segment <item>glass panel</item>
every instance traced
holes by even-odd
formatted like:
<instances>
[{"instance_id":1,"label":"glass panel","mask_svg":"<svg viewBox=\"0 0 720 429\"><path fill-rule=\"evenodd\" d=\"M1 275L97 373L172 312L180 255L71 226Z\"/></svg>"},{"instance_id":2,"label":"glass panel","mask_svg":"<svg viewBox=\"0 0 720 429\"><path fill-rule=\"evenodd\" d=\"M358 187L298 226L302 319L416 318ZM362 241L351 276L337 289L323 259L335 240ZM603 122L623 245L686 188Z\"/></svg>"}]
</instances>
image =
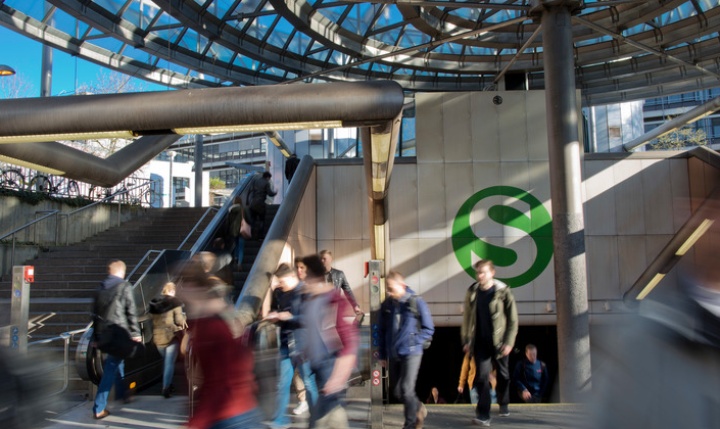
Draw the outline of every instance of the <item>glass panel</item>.
<instances>
[{"instance_id":1,"label":"glass panel","mask_svg":"<svg viewBox=\"0 0 720 429\"><path fill-rule=\"evenodd\" d=\"M281 17L268 39L268 43L277 47L283 48L285 45L291 33L293 32L294 28L288 21Z\"/></svg>"},{"instance_id":2,"label":"glass panel","mask_svg":"<svg viewBox=\"0 0 720 429\"><path fill-rule=\"evenodd\" d=\"M21 12L33 18L38 20L42 20L44 16L44 6L45 2L41 0L7 0L3 2L5 6L8 6Z\"/></svg>"},{"instance_id":3,"label":"glass panel","mask_svg":"<svg viewBox=\"0 0 720 429\"><path fill-rule=\"evenodd\" d=\"M311 43L312 39L303 33L299 32L296 32L293 37L291 42L288 46L288 50L292 52L297 54L304 55L308 47Z\"/></svg>"}]
</instances>

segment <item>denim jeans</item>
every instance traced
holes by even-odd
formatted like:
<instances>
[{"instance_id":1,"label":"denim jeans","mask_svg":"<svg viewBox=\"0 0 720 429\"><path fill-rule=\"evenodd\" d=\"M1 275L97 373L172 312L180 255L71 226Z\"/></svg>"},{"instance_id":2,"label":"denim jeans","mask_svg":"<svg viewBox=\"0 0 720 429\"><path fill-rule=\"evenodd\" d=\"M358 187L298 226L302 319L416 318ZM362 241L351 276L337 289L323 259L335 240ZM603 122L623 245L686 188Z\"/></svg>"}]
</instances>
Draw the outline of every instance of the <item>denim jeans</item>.
<instances>
[{"instance_id":1,"label":"denim jeans","mask_svg":"<svg viewBox=\"0 0 720 429\"><path fill-rule=\"evenodd\" d=\"M239 415L231 417L213 424L209 429L265 429L265 426L262 422L262 413L256 408Z\"/></svg>"},{"instance_id":2,"label":"denim jeans","mask_svg":"<svg viewBox=\"0 0 720 429\"><path fill-rule=\"evenodd\" d=\"M317 421L338 406L344 406L345 391L327 395L320 392L330 377L334 367L335 361L335 357L333 356L321 362L314 362L311 366L312 371L315 376L315 380L318 391L318 398L317 403L310 408L310 415L309 428L314 428Z\"/></svg>"},{"instance_id":3,"label":"denim jeans","mask_svg":"<svg viewBox=\"0 0 720 429\"><path fill-rule=\"evenodd\" d=\"M111 355L107 355L103 367L103 375L99 384L93 408L93 413L98 414L105 410L108 400L109 394L114 384L115 386L115 397L119 399L125 397L126 389L124 378L124 360L120 358Z\"/></svg>"},{"instance_id":4,"label":"denim jeans","mask_svg":"<svg viewBox=\"0 0 720 429\"><path fill-rule=\"evenodd\" d=\"M233 250L234 256L236 260L236 264L239 266L241 265L244 257L244 255L245 239L241 236L237 236L236 240L235 247Z\"/></svg>"},{"instance_id":5,"label":"denim jeans","mask_svg":"<svg viewBox=\"0 0 720 429\"><path fill-rule=\"evenodd\" d=\"M392 373L397 374L397 377L393 391L394 396L402 401L404 406L404 415L405 419L403 429L411 428L415 428L420 402L415 391L417 377L422 359L422 354L416 355L401 356L396 359L391 360L391 369Z\"/></svg>"},{"instance_id":6,"label":"denim jeans","mask_svg":"<svg viewBox=\"0 0 720 429\"><path fill-rule=\"evenodd\" d=\"M271 427L282 427L290 424L291 420L287 414L287 410L290 400L290 389L295 368L289 354L288 346L284 345L280 347L279 356L279 365L278 388L275 412L273 416ZM310 367L308 361L299 365L298 370L306 388L306 394L309 407L313 406L317 400L317 389L314 381L310 374Z\"/></svg>"},{"instance_id":7,"label":"denim jeans","mask_svg":"<svg viewBox=\"0 0 720 429\"><path fill-rule=\"evenodd\" d=\"M168 388L172 383L177 355L179 350L179 342L177 339L173 339L171 343L165 347L157 347L158 351L164 360L162 384L163 389Z\"/></svg>"}]
</instances>

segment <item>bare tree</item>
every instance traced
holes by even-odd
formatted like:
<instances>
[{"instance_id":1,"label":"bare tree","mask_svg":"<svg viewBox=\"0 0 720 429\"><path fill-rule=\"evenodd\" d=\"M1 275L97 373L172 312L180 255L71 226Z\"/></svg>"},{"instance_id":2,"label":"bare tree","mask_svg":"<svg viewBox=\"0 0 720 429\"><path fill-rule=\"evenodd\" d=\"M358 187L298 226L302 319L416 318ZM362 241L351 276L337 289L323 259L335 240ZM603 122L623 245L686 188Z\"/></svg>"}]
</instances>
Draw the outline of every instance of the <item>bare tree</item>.
<instances>
[{"instance_id":1,"label":"bare tree","mask_svg":"<svg viewBox=\"0 0 720 429\"><path fill-rule=\"evenodd\" d=\"M34 86L26 76L20 73L10 76L0 77L0 99L6 99L25 98L37 96L35 92Z\"/></svg>"},{"instance_id":2,"label":"bare tree","mask_svg":"<svg viewBox=\"0 0 720 429\"><path fill-rule=\"evenodd\" d=\"M656 142L650 145L653 150L681 150L687 147L705 145L708 143L707 136L704 130L700 129L694 129L688 126L686 126L672 131L659 137Z\"/></svg>"}]
</instances>

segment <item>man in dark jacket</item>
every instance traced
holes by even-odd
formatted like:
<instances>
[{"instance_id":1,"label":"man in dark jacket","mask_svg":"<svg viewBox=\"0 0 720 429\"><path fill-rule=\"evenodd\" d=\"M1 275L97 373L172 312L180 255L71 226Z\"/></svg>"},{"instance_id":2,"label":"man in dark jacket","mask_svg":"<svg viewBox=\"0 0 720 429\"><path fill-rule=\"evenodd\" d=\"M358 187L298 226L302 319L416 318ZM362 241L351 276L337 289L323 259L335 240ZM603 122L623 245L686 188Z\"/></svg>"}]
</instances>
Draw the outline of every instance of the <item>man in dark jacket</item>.
<instances>
[{"instance_id":1,"label":"man in dark jacket","mask_svg":"<svg viewBox=\"0 0 720 429\"><path fill-rule=\"evenodd\" d=\"M395 379L393 394L403 401L405 418L403 429L421 429L428 411L415 394L416 381L424 350L434 334L434 325L427 304L406 285L401 274L391 271L386 278L387 297L381 306L379 317L379 357L381 365L388 368Z\"/></svg>"},{"instance_id":2,"label":"man in dark jacket","mask_svg":"<svg viewBox=\"0 0 720 429\"><path fill-rule=\"evenodd\" d=\"M288 183L290 183L300 162L300 161L296 154L293 153L285 162L285 175Z\"/></svg>"},{"instance_id":3,"label":"man in dark jacket","mask_svg":"<svg viewBox=\"0 0 720 429\"><path fill-rule=\"evenodd\" d=\"M327 282L332 284L336 290L342 290L356 315L357 316L363 313L356 299L343 271L336 269L332 267L333 257L332 252L328 250L322 250L319 254L325 269L325 278Z\"/></svg>"},{"instance_id":4,"label":"man in dark jacket","mask_svg":"<svg viewBox=\"0 0 720 429\"><path fill-rule=\"evenodd\" d=\"M253 178L250 184L250 189L248 194L249 208L251 215L251 227L253 236L258 239L263 239L265 234L264 228L265 226L266 200L268 196L274 196L278 193L272 187L270 180L272 173L265 171L261 176Z\"/></svg>"},{"instance_id":5,"label":"man in dark jacket","mask_svg":"<svg viewBox=\"0 0 720 429\"><path fill-rule=\"evenodd\" d=\"M499 415L503 417L508 416L509 390L510 379L509 368L509 354L512 350L518 330L518 317L516 304L509 287L504 283L494 278L495 272L494 264L489 260L480 260L474 265L477 281L470 286L466 292L461 329L461 335L464 353L472 353L476 363L476 376L474 382L479 395L473 423L480 426L489 427L491 399L489 379L494 364L497 370L497 399L499 406Z\"/></svg>"},{"instance_id":6,"label":"man in dark jacket","mask_svg":"<svg viewBox=\"0 0 720 429\"><path fill-rule=\"evenodd\" d=\"M548 382L548 374L546 364L537 358L537 350L536 346L532 344L528 344L525 348L525 356L521 361L517 362L513 375L514 382L520 397L525 403L540 403L545 398Z\"/></svg>"},{"instance_id":7,"label":"man in dark jacket","mask_svg":"<svg viewBox=\"0 0 720 429\"><path fill-rule=\"evenodd\" d=\"M104 331L115 327L126 331L133 341L142 342L141 332L136 315L136 306L130 284L124 280L126 269L125 263L120 260L113 260L108 265L108 276L101 284L97 293L93 307L94 331L95 339L101 351L105 348L109 350L111 345L103 344L102 340ZM104 362L102 379L99 384L93 408L93 418L100 419L107 417L110 413L106 409L109 393L115 383L116 397L127 399L124 377L124 361L122 357L108 353Z\"/></svg>"}]
</instances>

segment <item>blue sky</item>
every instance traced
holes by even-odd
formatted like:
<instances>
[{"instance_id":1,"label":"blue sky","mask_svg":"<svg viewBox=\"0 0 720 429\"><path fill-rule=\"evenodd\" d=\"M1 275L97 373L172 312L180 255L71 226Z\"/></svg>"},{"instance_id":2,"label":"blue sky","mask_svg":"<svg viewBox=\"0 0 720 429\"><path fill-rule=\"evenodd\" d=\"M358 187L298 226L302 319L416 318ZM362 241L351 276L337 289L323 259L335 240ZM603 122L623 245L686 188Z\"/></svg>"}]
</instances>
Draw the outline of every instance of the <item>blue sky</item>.
<instances>
[{"instance_id":1,"label":"blue sky","mask_svg":"<svg viewBox=\"0 0 720 429\"><path fill-rule=\"evenodd\" d=\"M40 97L42 44L13 31L0 26L0 38L2 42L0 49L0 63L12 67L17 73L33 85L33 93L27 96ZM53 50L53 63L51 95L74 93L77 87L86 84L91 84L98 80L102 67L81 59L69 55L58 50ZM133 79L134 84L145 91L167 90L166 87L137 79ZM110 70L105 69L105 75L111 74Z\"/></svg>"}]
</instances>

